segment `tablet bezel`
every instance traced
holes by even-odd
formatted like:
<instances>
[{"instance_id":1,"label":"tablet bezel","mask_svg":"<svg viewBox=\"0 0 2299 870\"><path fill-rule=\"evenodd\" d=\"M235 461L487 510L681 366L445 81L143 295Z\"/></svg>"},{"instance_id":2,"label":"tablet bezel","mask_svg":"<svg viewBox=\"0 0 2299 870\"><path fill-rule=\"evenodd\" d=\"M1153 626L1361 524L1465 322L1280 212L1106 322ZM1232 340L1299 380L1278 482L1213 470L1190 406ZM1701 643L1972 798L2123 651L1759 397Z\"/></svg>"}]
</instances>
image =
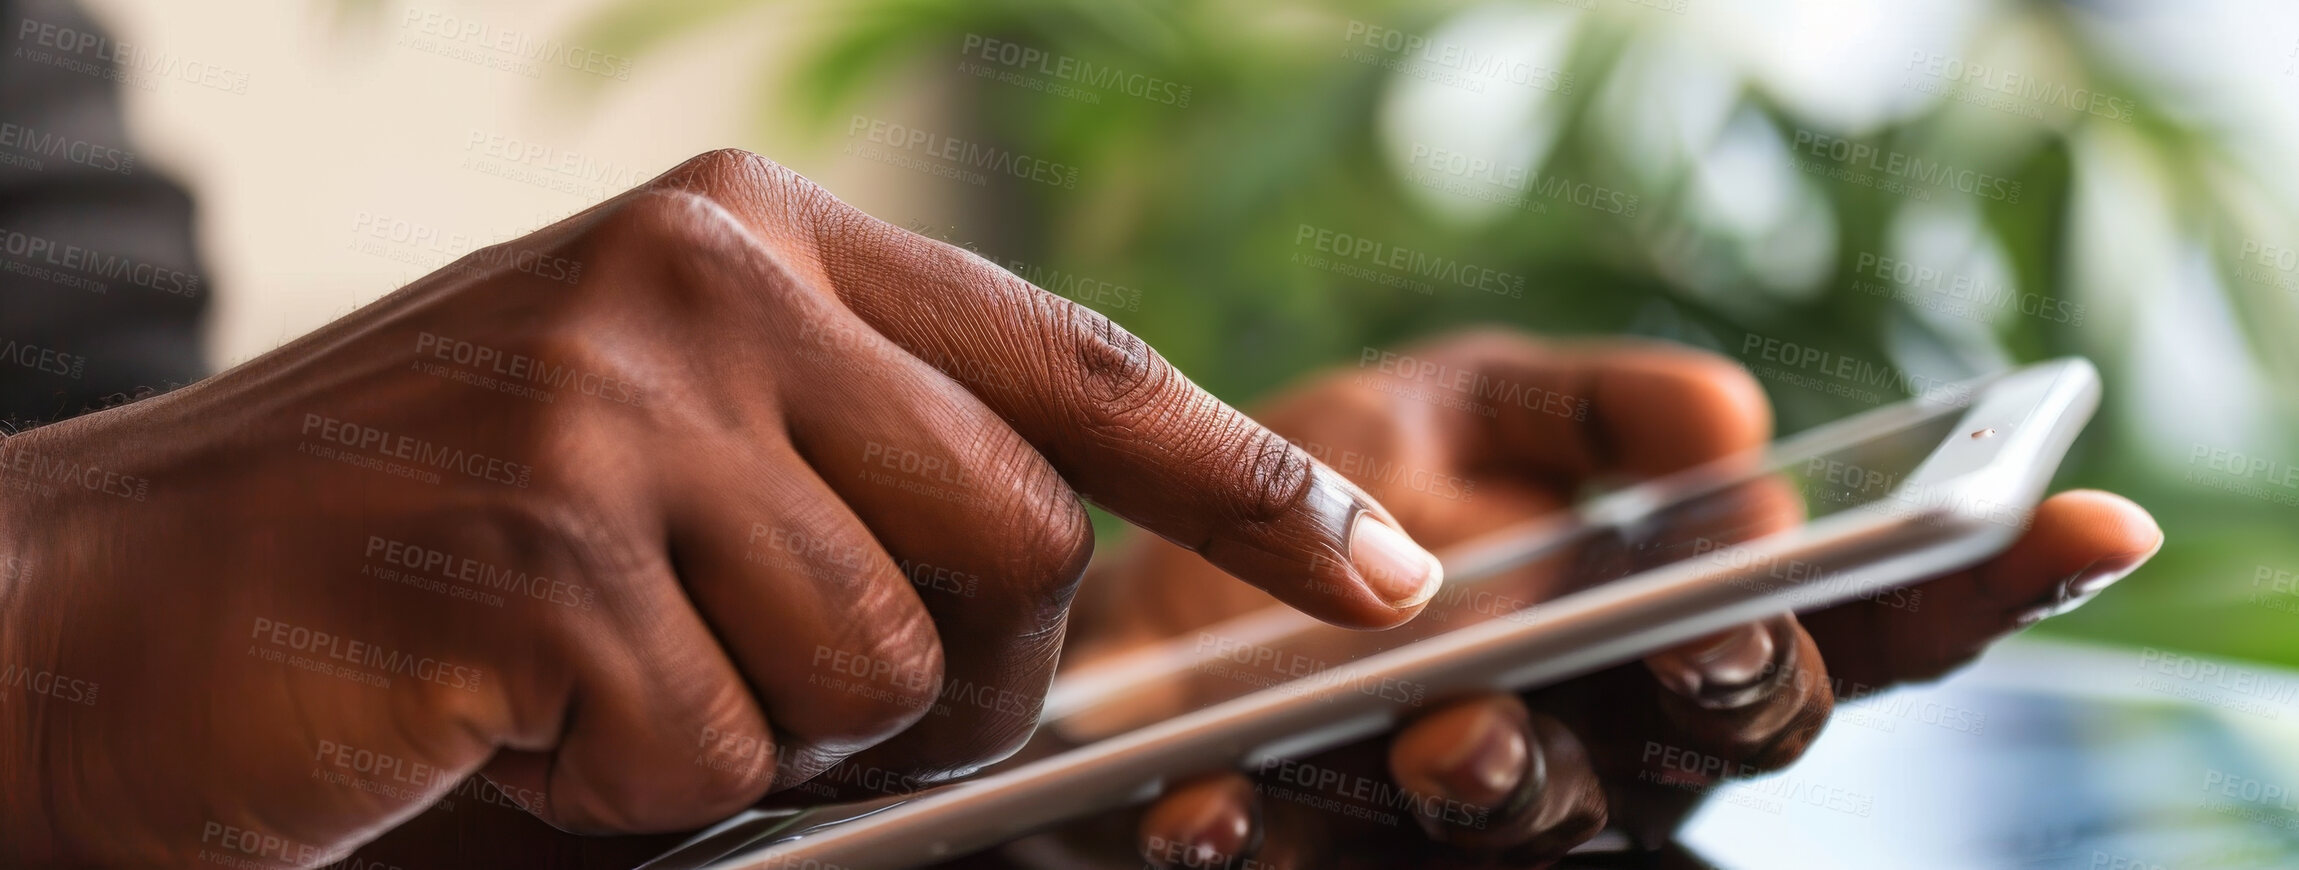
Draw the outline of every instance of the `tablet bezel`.
<instances>
[{"instance_id":1,"label":"tablet bezel","mask_svg":"<svg viewBox=\"0 0 2299 870\"><path fill-rule=\"evenodd\" d=\"M1379 679L1412 680L1436 694L1497 689L1518 690L1576 676L1772 613L1813 609L1967 567L2001 550L2019 536L2068 448L2098 405L2098 372L2085 360L2067 357L1969 383L1971 404L1941 445L1885 499L1819 518L1795 530L1734 546L1745 559L1686 559L1562 598L1527 616L1479 623L1333 668L1311 692L1272 687L964 783L870 803L798 811L752 811L727 820L645 866L646 870L901 867L968 853L1065 821L1150 798L1168 778L1327 749L1389 729L1404 710L1395 700L1341 688ZM1821 454L1939 414L1944 403L1919 399L1874 410L1782 441L1766 452L1762 468L1776 468L1782 458ZM1569 521L1600 522L1638 513L1736 477L1707 466L1622 490L1582 506ZM1802 559L1826 584L1755 583L1737 563ZM1504 570L1511 554L1489 540L1447 552L1448 573ZM1064 675L1049 699L1054 712L1081 708L1064 696L1064 680L1115 680L1120 691L1147 672L1135 669Z\"/></svg>"}]
</instances>

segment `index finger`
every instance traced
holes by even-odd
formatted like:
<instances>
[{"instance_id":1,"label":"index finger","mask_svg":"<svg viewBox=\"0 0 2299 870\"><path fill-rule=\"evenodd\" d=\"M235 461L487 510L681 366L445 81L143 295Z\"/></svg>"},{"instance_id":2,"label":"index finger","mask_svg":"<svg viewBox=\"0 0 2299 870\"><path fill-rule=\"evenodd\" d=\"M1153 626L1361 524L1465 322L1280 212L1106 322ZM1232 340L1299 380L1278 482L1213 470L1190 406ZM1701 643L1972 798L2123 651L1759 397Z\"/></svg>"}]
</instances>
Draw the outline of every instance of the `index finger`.
<instances>
[{"instance_id":1,"label":"index finger","mask_svg":"<svg viewBox=\"0 0 2299 870\"><path fill-rule=\"evenodd\" d=\"M964 382L969 372L983 376L966 386L1038 450L1085 497L1313 616L1344 625L1379 628L1404 621L1433 596L1442 578L1437 560L1403 534L1394 518L1362 490L1264 426L1205 392L1142 341L1105 317L943 245L912 246L906 273L942 277L938 285L904 292L864 284L848 295L848 304L889 337Z\"/></svg>"},{"instance_id":2,"label":"index finger","mask_svg":"<svg viewBox=\"0 0 2299 870\"><path fill-rule=\"evenodd\" d=\"M897 347L948 375L997 413L1085 497L1315 617L1350 627L1384 627L1400 623L1419 611L1442 584L1440 563L1401 531L1395 518L1363 491L1258 423L1203 391L1140 340L1096 312L1032 286L977 256L865 216L762 157L721 153L676 170L660 183L703 191L765 237L797 242L809 255L793 267L816 272L842 303Z\"/></svg>"}]
</instances>

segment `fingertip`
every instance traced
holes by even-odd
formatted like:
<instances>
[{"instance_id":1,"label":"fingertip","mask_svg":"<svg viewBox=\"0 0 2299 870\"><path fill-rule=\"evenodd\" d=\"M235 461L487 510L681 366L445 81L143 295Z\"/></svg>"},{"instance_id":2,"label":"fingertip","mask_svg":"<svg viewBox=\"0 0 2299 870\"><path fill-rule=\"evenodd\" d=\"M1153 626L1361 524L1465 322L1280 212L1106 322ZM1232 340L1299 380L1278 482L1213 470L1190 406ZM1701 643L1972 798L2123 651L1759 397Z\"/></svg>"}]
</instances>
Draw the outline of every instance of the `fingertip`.
<instances>
[{"instance_id":1,"label":"fingertip","mask_svg":"<svg viewBox=\"0 0 2299 870\"><path fill-rule=\"evenodd\" d=\"M1438 592L1443 574L1441 562L1411 538L1385 507L1337 472L1303 453L1307 476L1298 491L1272 510L1248 513L1200 541L1178 541L1225 572L1269 593L1286 605L1329 624L1356 629L1384 629L1409 621Z\"/></svg>"},{"instance_id":2,"label":"fingertip","mask_svg":"<svg viewBox=\"0 0 2299 870\"><path fill-rule=\"evenodd\" d=\"M1747 369L1712 353L1673 345L1640 342L1607 346L1593 364L1599 371L1599 400L1607 417L1606 432L1619 441L1614 455L1622 471L1638 475L1663 474L1764 446L1772 438L1773 422L1769 397Z\"/></svg>"},{"instance_id":3,"label":"fingertip","mask_svg":"<svg viewBox=\"0 0 2299 870\"><path fill-rule=\"evenodd\" d=\"M2011 620L2015 629L2078 609L2113 584L2130 575L2161 549L2166 536L2147 510L2121 496L2097 490L2075 490L2054 495L2038 506L2031 529L2012 548L1982 569L1981 575L1990 590L2000 596L2034 595L2029 591L2040 584L2047 590L2045 599L2031 602Z\"/></svg>"},{"instance_id":4,"label":"fingertip","mask_svg":"<svg viewBox=\"0 0 2299 870\"><path fill-rule=\"evenodd\" d=\"M1391 744L1388 766L1399 784L1412 792L1442 801L1455 801L1479 815L1504 808L1526 784L1535 751L1528 714L1521 702L1511 695L1495 694L1454 702L1418 719L1401 729Z\"/></svg>"},{"instance_id":5,"label":"fingertip","mask_svg":"<svg viewBox=\"0 0 2299 870\"><path fill-rule=\"evenodd\" d=\"M1352 567L1363 582L1402 617L1409 618L1435 596L1443 581L1443 567L1440 561L1403 531L1369 510L1361 511L1352 525L1348 547Z\"/></svg>"},{"instance_id":6,"label":"fingertip","mask_svg":"<svg viewBox=\"0 0 2299 870\"><path fill-rule=\"evenodd\" d=\"M2055 494L2039 505L2035 525L2039 530L2049 525L2068 534L2066 546L2093 554L2098 558L2141 563L2161 549L2165 535L2149 511L2127 498L2113 493L2091 489L2078 489Z\"/></svg>"},{"instance_id":7,"label":"fingertip","mask_svg":"<svg viewBox=\"0 0 2299 870\"><path fill-rule=\"evenodd\" d=\"M1775 691L1797 646L1797 627L1792 617L1778 617L1727 629L1650 655L1643 662L1661 686L1704 709L1723 710L1743 707Z\"/></svg>"},{"instance_id":8,"label":"fingertip","mask_svg":"<svg viewBox=\"0 0 2299 870\"><path fill-rule=\"evenodd\" d=\"M1414 800L1415 817L1429 838L1472 850L1503 850L1515 860L1544 861L1560 857L1604 828L1608 814L1604 791L1586 748L1572 731L1553 717L1530 711L1517 696L1496 693L1455 701L1401 728L1390 749L1389 774Z\"/></svg>"},{"instance_id":9,"label":"fingertip","mask_svg":"<svg viewBox=\"0 0 2299 870\"><path fill-rule=\"evenodd\" d=\"M2152 516L2140 506L2118 495L2095 490L2075 490L2054 495L2039 505L2028 531L2006 551L1980 568L1980 575L1991 593L2003 600L2015 602L2033 597L2034 590L2057 586L2050 612L2065 612L2113 582L2133 572L2163 546L2164 535Z\"/></svg>"},{"instance_id":10,"label":"fingertip","mask_svg":"<svg viewBox=\"0 0 2299 870\"><path fill-rule=\"evenodd\" d=\"M1184 782L1162 794L1145 813L1137 831L1138 849L1145 860L1159 868L1217 868L1227 866L1247 854L1256 835L1253 786L1242 774L1226 773Z\"/></svg>"}]
</instances>

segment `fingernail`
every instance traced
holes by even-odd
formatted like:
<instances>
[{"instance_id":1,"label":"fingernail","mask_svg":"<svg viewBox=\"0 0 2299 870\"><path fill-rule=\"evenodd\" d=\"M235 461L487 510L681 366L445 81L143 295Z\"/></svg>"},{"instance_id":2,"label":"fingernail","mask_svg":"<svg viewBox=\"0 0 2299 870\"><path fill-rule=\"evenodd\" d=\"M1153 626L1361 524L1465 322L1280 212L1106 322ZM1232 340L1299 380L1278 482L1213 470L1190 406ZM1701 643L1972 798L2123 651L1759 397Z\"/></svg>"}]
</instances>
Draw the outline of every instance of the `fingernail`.
<instances>
[{"instance_id":1,"label":"fingernail","mask_svg":"<svg viewBox=\"0 0 2299 870\"><path fill-rule=\"evenodd\" d=\"M2160 538L2149 551L2136 557L2112 557L2100 559L2078 572L2070 582L2069 588L2074 597L2087 597L2095 595L2114 583L2128 576L2159 552L2164 540Z\"/></svg>"},{"instance_id":2,"label":"fingernail","mask_svg":"<svg viewBox=\"0 0 2299 870\"><path fill-rule=\"evenodd\" d=\"M1704 638L1696 643L1650 656L1646 661L1657 679L1668 689L1705 707L1726 708L1742 705L1754 699L1749 693L1760 691L1779 666L1778 660L1787 648L1776 638L1770 621L1736 627Z\"/></svg>"},{"instance_id":3,"label":"fingernail","mask_svg":"<svg viewBox=\"0 0 2299 870\"><path fill-rule=\"evenodd\" d=\"M1429 785L1438 797L1452 800L1474 810L1490 810L1500 808L1510 801L1527 777L1531 750L1521 727L1502 713L1487 709L1479 712L1472 727L1460 737L1454 748L1438 759L1432 771Z\"/></svg>"},{"instance_id":4,"label":"fingernail","mask_svg":"<svg viewBox=\"0 0 2299 870\"><path fill-rule=\"evenodd\" d=\"M1144 818L1141 844L1143 855L1157 866L1171 868L1217 868L1226 866L1248 851L1253 835L1253 819L1243 808L1252 797L1248 794L1221 800L1197 799L1165 802L1154 806Z\"/></svg>"},{"instance_id":5,"label":"fingernail","mask_svg":"<svg viewBox=\"0 0 2299 870\"><path fill-rule=\"evenodd\" d=\"M2026 627L2047 618L2068 613L2086 604L2107 588L2134 572L2160 550L2163 542L2160 537L2154 547L2143 554L2105 557L2072 574L2060 584L2052 601L2017 617L2014 624L2018 627Z\"/></svg>"},{"instance_id":6,"label":"fingernail","mask_svg":"<svg viewBox=\"0 0 2299 870\"><path fill-rule=\"evenodd\" d=\"M1353 525L1349 546L1350 558L1355 569L1377 595L1397 609L1408 609L1430 600L1442 584L1442 568L1438 560L1403 533L1378 519L1369 511L1362 511Z\"/></svg>"}]
</instances>

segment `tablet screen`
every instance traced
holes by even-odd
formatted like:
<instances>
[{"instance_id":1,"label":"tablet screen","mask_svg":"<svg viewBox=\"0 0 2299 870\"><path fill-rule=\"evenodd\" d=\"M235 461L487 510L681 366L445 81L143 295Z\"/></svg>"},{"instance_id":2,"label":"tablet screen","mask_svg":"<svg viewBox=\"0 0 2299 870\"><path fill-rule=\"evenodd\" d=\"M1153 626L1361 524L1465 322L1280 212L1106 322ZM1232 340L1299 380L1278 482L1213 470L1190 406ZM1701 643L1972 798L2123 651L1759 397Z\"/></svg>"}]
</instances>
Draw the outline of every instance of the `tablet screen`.
<instances>
[{"instance_id":1,"label":"tablet screen","mask_svg":"<svg viewBox=\"0 0 2299 870\"><path fill-rule=\"evenodd\" d=\"M1841 438L1819 429L1763 453L1736 457L1663 480L1629 498L1594 496L1577 512L1566 512L1445 550L1447 584L1416 619L1395 629L1369 632L1331 628L1279 606L1211 624L1183 627L1165 642L1111 656L1069 662L1048 701L1047 721L1066 743L1097 740L1260 690L1315 692L1330 688L1318 676L1340 665L1490 619L1533 620L1568 596L1680 560L1706 558L1747 572L1751 582L1787 585L1827 583L1816 567L1794 563L1748 563L1757 558L1736 545L1793 529L1813 519L1882 501L1910 498L1901 484L1950 437L1975 437L1956 431L1966 407L1959 403L1900 407L1892 424L1858 438ZM1413 685L1359 687L1399 695L1391 700L1418 705ZM1910 595L1909 589L1866 593L1869 597Z\"/></svg>"}]
</instances>

